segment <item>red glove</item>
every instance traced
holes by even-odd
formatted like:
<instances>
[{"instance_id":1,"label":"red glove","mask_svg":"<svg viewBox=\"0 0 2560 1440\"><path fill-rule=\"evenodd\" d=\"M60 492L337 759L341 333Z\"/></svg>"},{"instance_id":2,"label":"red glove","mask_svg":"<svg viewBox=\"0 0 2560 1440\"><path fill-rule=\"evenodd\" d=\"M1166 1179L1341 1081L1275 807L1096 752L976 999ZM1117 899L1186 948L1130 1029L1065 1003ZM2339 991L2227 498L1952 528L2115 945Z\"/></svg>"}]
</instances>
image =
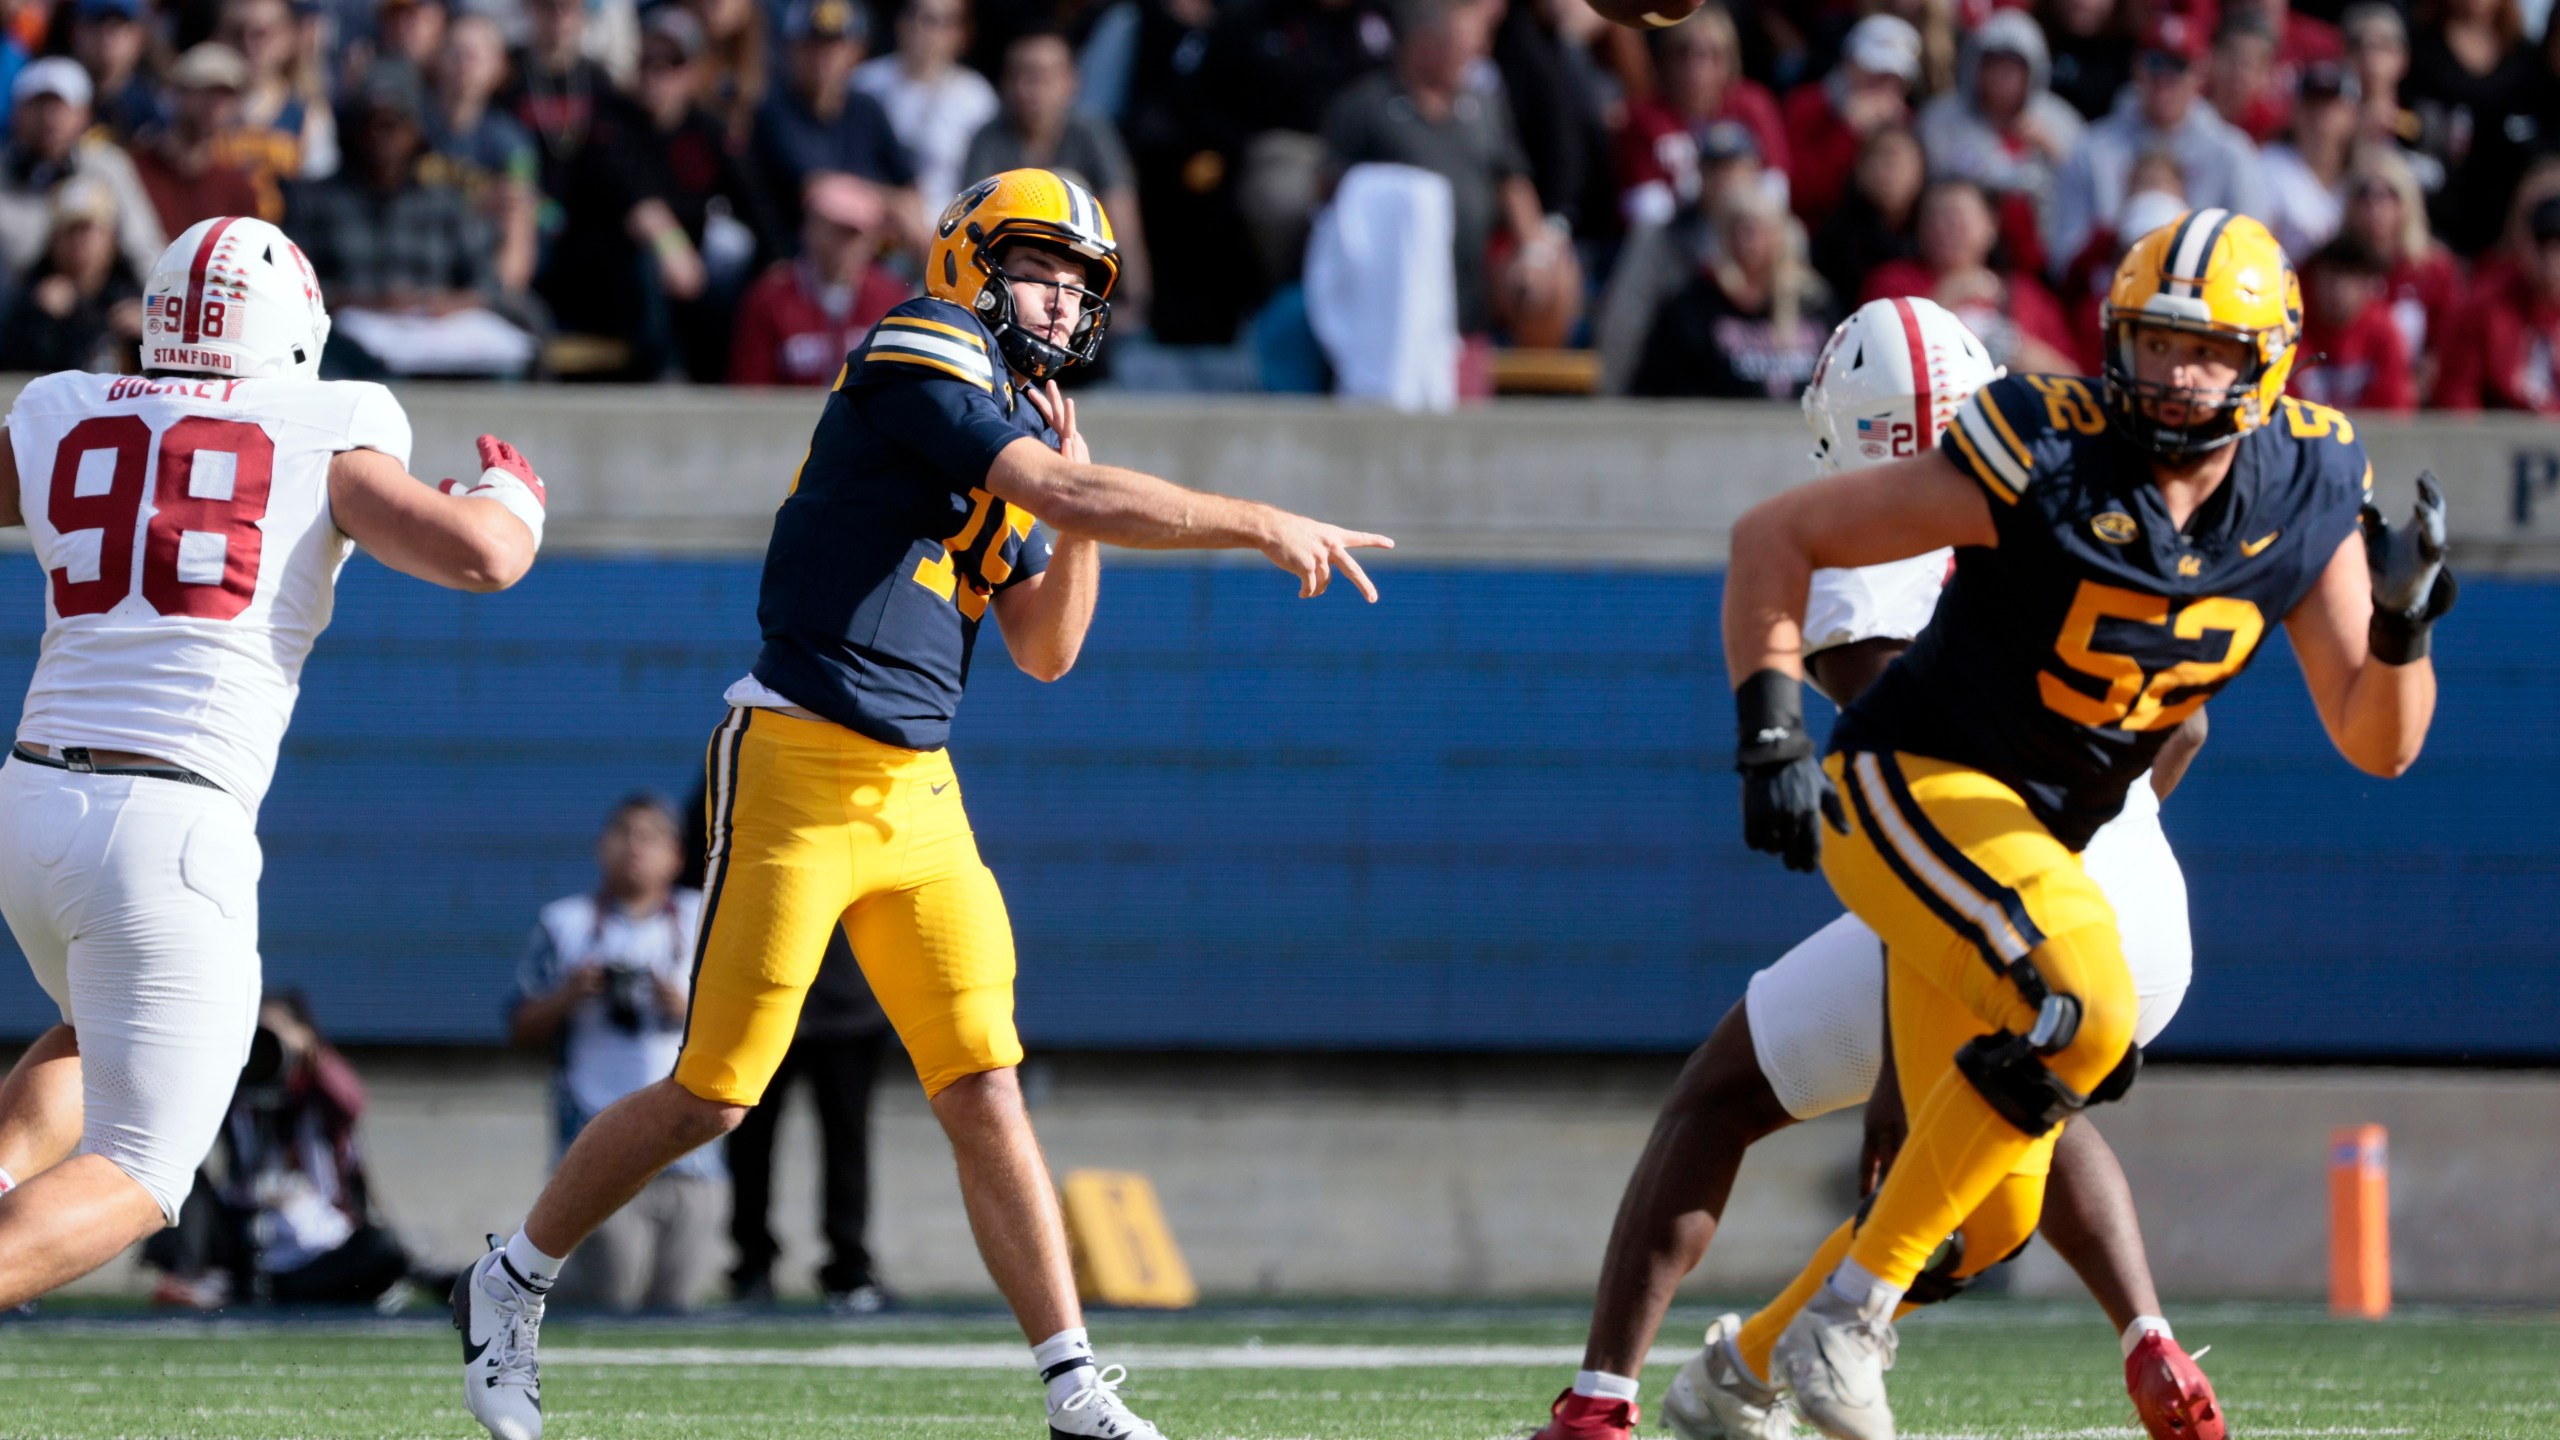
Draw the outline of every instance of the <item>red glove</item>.
<instances>
[{"instance_id":1,"label":"red glove","mask_svg":"<svg viewBox=\"0 0 2560 1440\"><path fill-rule=\"evenodd\" d=\"M530 529L538 546L542 538L547 508L547 491L527 460L512 446L492 435L482 434L477 442L484 469L476 481L444 480L437 488L448 494L496 501L515 515Z\"/></svg>"},{"instance_id":2,"label":"red glove","mask_svg":"<svg viewBox=\"0 0 2560 1440\"><path fill-rule=\"evenodd\" d=\"M2196 1363L2173 1338L2155 1331L2144 1336L2126 1360L2126 1384L2139 1416L2153 1440L2225 1440L2225 1420L2210 1382Z\"/></svg>"},{"instance_id":3,"label":"red glove","mask_svg":"<svg viewBox=\"0 0 2560 1440\"><path fill-rule=\"evenodd\" d=\"M478 451L485 470L500 470L525 484L538 502L547 506L547 496L544 485L523 455L508 443L491 434L477 436Z\"/></svg>"}]
</instances>

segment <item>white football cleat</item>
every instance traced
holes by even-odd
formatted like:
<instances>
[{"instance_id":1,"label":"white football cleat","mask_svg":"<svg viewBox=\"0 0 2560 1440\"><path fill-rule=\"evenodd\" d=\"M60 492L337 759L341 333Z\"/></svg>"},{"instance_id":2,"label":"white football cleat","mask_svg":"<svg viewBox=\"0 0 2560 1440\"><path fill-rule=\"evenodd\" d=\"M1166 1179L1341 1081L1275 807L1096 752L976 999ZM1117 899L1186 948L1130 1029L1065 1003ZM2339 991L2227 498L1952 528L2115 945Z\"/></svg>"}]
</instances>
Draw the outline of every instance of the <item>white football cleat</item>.
<instances>
[{"instance_id":1,"label":"white football cleat","mask_svg":"<svg viewBox=\"0 0 2560 1440\"><path fill-rule=\"evenodd\" d=\"M1127 1375L1125 1367L1117 1364L1092 1372L1092 1381L1049 1412L1050 1440L1165 1440L1155 1425L1133 1414L1115 1392Z\"/></svg>"},{"instance_id":2,"label":"white football cleat","mask_svg":"<svg viewBox=\"0 0 2560 1440\"><path fill-rule=\"evenodd\" d=\"M543 1428L537 1351L539 1327L545 1304L544 1296L525 1287L506 1262L498 1237L490 1236L491 1250L457 1279L452 1297L453 1324L461 1332L466 1407L496 1440L539 1440Z\"/></svg>"},{"instance_id":3,"label":"white football cleat","mask_svg":"<svg viewBox=\"0 0 2560 1440\"><path fill-rule=\"evenodd\" d=\"M1807 1423L1836 1440L1895 1440L1896 1430L1882 1377L1894 1361L1898 1338L1888 1315L1868 1316L1825 1284L1783 1332L1772 1353L1772 1379L1792 1392L1795 1409Z\"/></svg>"},{"instance_id":4,"label":"white football cleat","mask_svg":"<svg viewBox=\"0 0 2560 1440\"><path fill-rule=\"evenodd\" d=\"M1794 1433L1794 1415L1785 1395L1775 1387L1752 1378L1735 1345L1742 1320L1737 1314L1720 1316L1707 1330L1703 1351L1677 1370L1664 1399L1664 1415L1679 1440L1790 1440Z\"/></svg>"}]
</instances>

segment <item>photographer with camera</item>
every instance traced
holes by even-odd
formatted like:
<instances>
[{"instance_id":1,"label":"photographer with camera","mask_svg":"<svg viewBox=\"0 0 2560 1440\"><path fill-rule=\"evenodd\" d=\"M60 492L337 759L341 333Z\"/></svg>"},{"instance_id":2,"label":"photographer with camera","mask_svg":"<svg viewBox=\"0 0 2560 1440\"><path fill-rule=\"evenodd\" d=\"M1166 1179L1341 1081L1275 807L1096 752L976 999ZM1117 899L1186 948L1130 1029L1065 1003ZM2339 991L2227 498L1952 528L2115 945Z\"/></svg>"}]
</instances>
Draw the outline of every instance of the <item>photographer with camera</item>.
<instances>
[{"instance_id":1,"label":"photographer with camera","mask_svg":"<svg viewBox=\"0 0 2560 1440\"><path fill-rule=\"evenodd\" d=\"M681 1046L701 894L676 884L683 865L679 820L670 802L653 794L634 794L614 806L596 846L600 883L596 892L565 897L545 906L522 964L510 1024L514 1044L554 1052L556 1141L563 1152L589 1120L621 1097L669 1075ZM664 1171L583 1246L563 1276L554 1301L615 1309L684 1310L698 1303L718 1269L728 1186L717 1145L698 1149Z\"/></svg>"},{"instance_id":2,"label":"photographer with camera","mask_svg":"<svg viewBox=\"0 0 2560 1440\"><path fill-rule=\"evenodd\" d=\"M254 1037L224 1124L176 1224L147 1238L141 1251L144 1264L160 1273L151 1296L156 1306L216 1311L237 1302L295 1307L372 1305L388 1313L451 1285L451 1275L422 1270L400 1238L375 1215L356 1135L367 1093L352 1064L322 1036L301 993L283 990L264 996Z\"/></svg>"}]
</instances>

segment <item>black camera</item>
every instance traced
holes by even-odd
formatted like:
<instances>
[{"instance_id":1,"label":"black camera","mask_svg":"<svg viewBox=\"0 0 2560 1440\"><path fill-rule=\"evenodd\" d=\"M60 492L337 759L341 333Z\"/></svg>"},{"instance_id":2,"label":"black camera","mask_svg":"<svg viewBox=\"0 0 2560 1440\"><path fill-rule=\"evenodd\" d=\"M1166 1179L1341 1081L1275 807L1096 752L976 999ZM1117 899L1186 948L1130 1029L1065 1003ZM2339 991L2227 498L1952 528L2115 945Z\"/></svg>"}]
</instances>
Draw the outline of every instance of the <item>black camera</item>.
<instances>
[{"instance_id":1,"label":"black camera","mask_svg":"<svg viewBox=\"0 0 2560 1440\"><path fill-rule=\"evenodd\" d=\"M603 995L609 1022L617 1029L635 1034L651 1028L657 1017L656 976L649 967L616 961L603 965Z\"/></svg>"}]
</instances>

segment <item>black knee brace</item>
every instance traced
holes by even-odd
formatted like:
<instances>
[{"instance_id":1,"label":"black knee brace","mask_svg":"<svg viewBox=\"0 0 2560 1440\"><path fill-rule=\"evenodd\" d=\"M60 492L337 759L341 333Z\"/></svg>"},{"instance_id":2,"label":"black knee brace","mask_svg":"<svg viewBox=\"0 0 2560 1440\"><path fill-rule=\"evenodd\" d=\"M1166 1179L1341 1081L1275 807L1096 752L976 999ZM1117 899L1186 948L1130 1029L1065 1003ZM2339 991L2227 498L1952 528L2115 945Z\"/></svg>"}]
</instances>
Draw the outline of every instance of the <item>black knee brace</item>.
<instances>
[{"instance_id":1,"label":"black knee brace","mask_svg":"<svg viewBox=\"0 0 2560 1440\"><path fill-rule=\"evenodd\" d=\"M1956 1067L2003 1118L2031 1137L2040 1137L2089 1103L2088 1097L2078 1094L2051 1072L2029 1038L2003 1030L1971 1040L1956 1052Z\"/></svg>"},{"instance_id":2,"label":"black knee brace","mask_svg":"<svg viewBox=\"0 0 2560 1440\"><path fill-rule=\"evenodd\" d=\"M1967 1252L1961 1231L1952 1233L1906 1293L1904 1299L1911 1304L1935 1304L1949 1300L1969 1289L1993 1271L2013 1261L2023 1253L2032 1239L2022 1241L2006 1255L1974 1274L1961 1276L1957 1274Z\"/></svg>"}]
</instances>

